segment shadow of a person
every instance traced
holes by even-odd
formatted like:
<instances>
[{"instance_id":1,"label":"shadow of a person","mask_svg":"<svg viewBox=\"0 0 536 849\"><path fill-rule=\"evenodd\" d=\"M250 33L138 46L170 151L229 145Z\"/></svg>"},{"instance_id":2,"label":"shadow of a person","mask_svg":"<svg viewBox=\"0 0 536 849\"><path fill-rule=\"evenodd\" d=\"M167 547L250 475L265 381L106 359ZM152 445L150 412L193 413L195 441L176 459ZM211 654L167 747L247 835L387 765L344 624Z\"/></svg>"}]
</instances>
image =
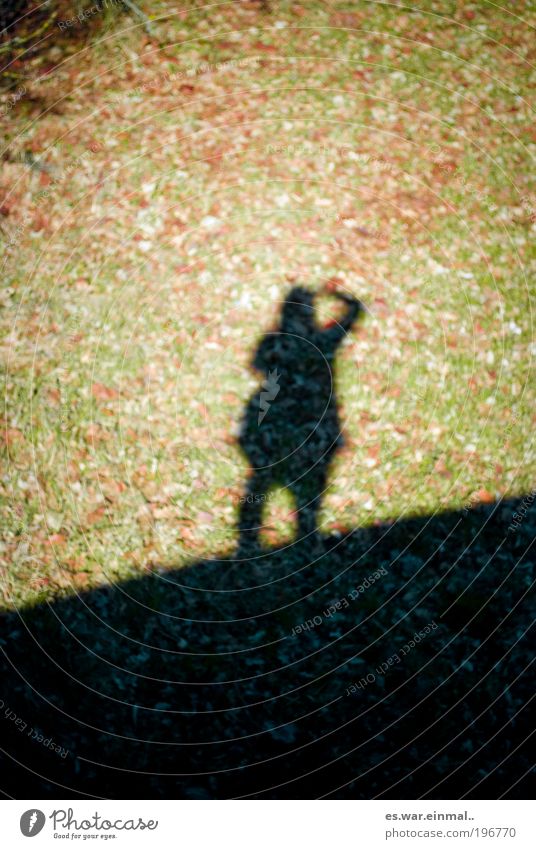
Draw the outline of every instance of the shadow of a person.
<instances>
[{"instance_id":1,"label":"shadow of a person","mask_svg":"<svg viewBox=\"0 0 536 849\"><path fill-rule=\"evenodd\" d=\"M239 443L251 464L251 472L245 493L242 497L239 520L239 550L246 551L258 546L263 507L269 497L271 487L278 485L289 489L296 503L299 539L316 533L318 512L322 495L325 489L329 464L333 453L343 444L334 389L333 362L337 348L364 308L359 301L341 292L333 293L347 304L347 311L341 319L328 328L318 328L314 315L314 294L306 288L294 287L283 304L279 329L266 334L260 343L252 362L253 367L267 375L261 388L249 401L241 424Z\"/></svg>"}]
</instances>

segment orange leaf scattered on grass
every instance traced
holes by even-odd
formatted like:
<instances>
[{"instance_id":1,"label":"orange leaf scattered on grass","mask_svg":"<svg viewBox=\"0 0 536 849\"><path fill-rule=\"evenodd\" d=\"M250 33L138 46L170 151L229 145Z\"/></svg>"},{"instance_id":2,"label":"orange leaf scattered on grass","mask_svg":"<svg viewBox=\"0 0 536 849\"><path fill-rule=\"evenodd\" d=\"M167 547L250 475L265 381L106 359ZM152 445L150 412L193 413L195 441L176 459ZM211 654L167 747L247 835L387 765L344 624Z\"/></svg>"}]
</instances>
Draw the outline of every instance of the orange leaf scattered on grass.
<instances>
[{"instance_id":1,"label":"orange leaf scattered on grass","mask_svg":"<svg viewBox=\"0 0 536 849\"><path fill-rule=\"evenodd\" d=\"M253 50L258 50L264 52L277 52L277 48L273 45L267 45L262 42L258 41L253 44Z\"/></svg>"},{"instance_id":2,"label":"orange leaf scattered on grass","mask_svg":"<svg viewBox=\"0 0 536 849\"><path fill-rule=\"evenodd\" d=\"M66 544L67 540L63 534L59 533L51 534L45 542L45 545L50 546L58 546Z\"/></svg>"},{"instance_id":3,"label":"orange leaf scattered on grass","mask_svg":"<svg viewBox=\"0 0 536 849\"><path fill-rule=\"evenodd\" d=\"M198 519L200 523L212 523L214 517L212 513L205 511L199 511L197 515L198 515Z\"/></svg>"},{"instance_id":4,"label":"orange leaf scattered on grass","mask_svg":"<svg viewBox=\"0 0 536 849\"><path fill-rule=\"evenodd\" d=\"M332 24L335 26L345 28L356 29L361 26L363 19L363 15L355 12L339 12L332 15Z\"/></svg>"},{"instance_id":5,"label":"orange leaf scattered on grass","mask_svg":"<svg viewBox=\"0 0 536 849\"><path fill-rule=\"evenodd\" d=\"M106 509L103 505L94 510L89 513L86 517L86 523L90 525L95 523L101 520L106 513Z\"/></svg>"},{"instance_id":6,"label":"orange leaf scattered on grass","mask_svg":"<svg viewBox=\"0 0 536 849\"><path fill-rule=\"evenodd\" d=\"M110 434L100 426L94 423L89 426L86 431L85 437L87 442L95 442L108 441L110 438Z\"/></svg>"},{"instance_id":7,"label":"orange leaf scattered on grass","mask_svg":"<svg viewBox=\"0 0 536 849\"><path fill-rule=\"evenodd\" d=\"M93 383L91 391L92 391L93 396L99 400L109 400L117 397L119 393L114 388L108 387L101 383L97 382Z\"/></svg>"},{"instance_id":8,"label":"orange leaf scattered on grass","mask_svg":"<svg viewBox=\"0 0 536 849\"><path fill-rule=\"evenodd\" d=\"M23 439L23 435L21 431L17 428L6 428L0 432L1 437L6 446L8 447L14 443L19 441Z\"/></svg>"},{"instance_id":9,"label":"orange leaf scattered on grass","mask_svg":"<svg viewBox=\"0 0 536 849\"><path fill-rule=\"evenodd\" d=\"M444 459L440 457L436 462L434 466L434 471L439 474L443 476L451 477L451 474L448 469Z\"/></svg>"},{"instance_id":10,"label":"orange leaf scattered on grass","mask_svg":"<svg viewBox=\"0 0 536 849\"><path fill-rule=\"evenodd\" d=\"M50 402L55 405L59 404L61 399L61 394L59 390L54 388L50 388L47 393L47 397Z\"/></svg>"},{"instance_id":11,"label":"orange leaf scattered on grass","mask_svg":"<svg viewBox=\"0 0 536 849\"><path fill-rule=\"evenodd\" d=\"M182 527L179 532L180 540L185 547L190 548L196 548L198 543L197 542L195 536L192 532L188 527Z\"/></svg>"},{"instance_id":12,"label":"orange leaf scattered on grass","mask_svg":"<svg viewBox=\"0 0 536 849\"><path fill-rule=\"evenodd\" d=\"M32 227L35 232L38 232L44 229L49 229L49 218L41 213L37 213L34 217L32 224Z\"/></svg>"},{"instance_id":13,"label":"orange leaf scattered on grass","mask_svg":"<svg viewBox=\"0 0 536 849\"><path fill-rule=\"evenodd\" d=\"M71 571L78 571L84 567L84 559L80 556L75 557L64 560L64 565Z\"/></svg>"},{"instance_id":14,"label":"orange leaf scattered on grass","mask_svg":"<svg viewBox=\"0 0 536 849\"><path fill-rule=\"evenodd\" d=\"M72 579L73 583L78 587L86 587L89 582L89 575L84 572L78 572L73 574Z\"/></svg>"}]
</instances>

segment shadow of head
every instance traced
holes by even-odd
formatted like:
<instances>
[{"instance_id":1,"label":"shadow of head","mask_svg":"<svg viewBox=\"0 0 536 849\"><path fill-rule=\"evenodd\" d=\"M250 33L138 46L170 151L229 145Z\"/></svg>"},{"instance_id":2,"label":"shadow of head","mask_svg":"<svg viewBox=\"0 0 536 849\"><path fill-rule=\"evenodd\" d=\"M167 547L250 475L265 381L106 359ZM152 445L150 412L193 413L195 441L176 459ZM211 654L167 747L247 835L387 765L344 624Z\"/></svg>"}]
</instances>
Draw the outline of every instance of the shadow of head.
<instances>
[{"instance_id":1,"label":"shadow of head","mask_svg":"<svg viewBox=\"0 0 536 849\"><path fill-rule=\"evenodd\" d=\"M313 292L303 287L298 286L293 288L287 297L282 309L281 322L281 332L302 335L306 337L313 334L315 330L314 307L314 296Z\"/></svg>"}]
</instances>

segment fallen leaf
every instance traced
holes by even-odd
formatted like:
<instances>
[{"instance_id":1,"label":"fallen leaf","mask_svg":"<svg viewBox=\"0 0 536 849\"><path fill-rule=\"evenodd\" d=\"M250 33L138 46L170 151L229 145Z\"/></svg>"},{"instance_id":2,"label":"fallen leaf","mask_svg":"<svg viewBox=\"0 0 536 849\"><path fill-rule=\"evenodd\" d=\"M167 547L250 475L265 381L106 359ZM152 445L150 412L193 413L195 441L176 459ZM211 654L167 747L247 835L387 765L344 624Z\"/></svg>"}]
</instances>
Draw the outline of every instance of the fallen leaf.
<instances>
[{"instance_id":1,"label":"fallen leaf","mask_svg":"<svg viewBox=\"0 0 536 849\"><path fill-rule=\"evenodd\" d=\"M49 546L53 546L58 545L58 546L63 545L67 542L66 538L63 534L57 533L53 533L55 534L50 535L46 541L45 540L45 545Z\"/></svg>"},{"instance_id":2,"label":"fallen leaf","mask_svg":"<svg viewBox=\"0 0 536 849\"><path fill-rule=\"evenodd\" d=\"M86 524L90 525L94 524L102 519L106 512L106 508L104 506L100 506L86 515Z\"/></svg>"},{"instance_id":3,"label":"fallen leaf","mask_svg":"<svg viewBox=\"0 0 536 849\"><path fill-rule=\"evenodd\" d=\"M495 496L490 492L484 488L482 488L476 492L475 497L479 502L484 504L491 503L495 501Z\"/></svg>"}]
</instances>

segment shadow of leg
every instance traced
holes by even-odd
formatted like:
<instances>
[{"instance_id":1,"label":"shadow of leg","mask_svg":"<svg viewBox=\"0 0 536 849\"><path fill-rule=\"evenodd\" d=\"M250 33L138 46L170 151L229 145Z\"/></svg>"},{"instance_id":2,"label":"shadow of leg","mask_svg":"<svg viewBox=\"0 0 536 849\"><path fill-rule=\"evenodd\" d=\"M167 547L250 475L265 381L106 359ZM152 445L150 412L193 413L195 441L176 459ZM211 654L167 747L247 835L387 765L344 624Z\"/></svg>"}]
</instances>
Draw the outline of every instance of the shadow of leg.
<instances>
[{"instance_id":1,"label":"shadow of leg","mask_svg":"<svg viewBox=\"0 0 536 849\"><path fill-rule=\"evenodd\" d=\"M242 499L238 524L239 536L239 542L238 547L239 553L249 553L259 547L259 534L262 524L262 514L267 492L271 482L269 474L262 472L253 472L248 482L246 492Z\"/></svg>"},{"instance_id":2,"label":"shadow of leg","mask_svg":"<svg viewBox=\"0 0 536 849\"><path fill-rule=\"evenodd\" d=\"M308 472L308 473L291 487L297 506L298 530L298 538L308 538L311 543L319 542L318 535L317 518L326 484L326 474L324 470Z\"/></svg>"}]
</instances>

